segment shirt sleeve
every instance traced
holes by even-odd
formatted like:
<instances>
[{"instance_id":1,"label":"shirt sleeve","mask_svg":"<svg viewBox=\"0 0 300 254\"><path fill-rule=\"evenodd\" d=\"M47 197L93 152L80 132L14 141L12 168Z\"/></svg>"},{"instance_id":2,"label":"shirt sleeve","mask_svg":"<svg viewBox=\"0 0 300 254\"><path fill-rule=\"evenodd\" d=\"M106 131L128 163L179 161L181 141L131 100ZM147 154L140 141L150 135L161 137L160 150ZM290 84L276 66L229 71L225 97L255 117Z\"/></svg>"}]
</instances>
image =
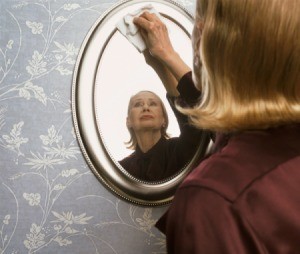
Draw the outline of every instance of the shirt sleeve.
<instances>
[{"instance_id":1,"label":"shirt sleeve","mask_svg":"<svg viewBox=\"0 0 300 254\"><path fill-rule=\"evenodd\" d=\"M183 100L188 106L192 106L197 103L200 98L201 94L201 93L195 86L192 77L192 72L188 72L181 78L177 86L177 90L179 91L180 95L178 99L181 100Z\"/></svg>"},{"instance_id":2,"label":"shirt sleeve","mask_svg":"<svg viewBox=\"0 0 300 254\"><path fill-rule=\"evenodd\" d=\"M180 130L180 137L172 139L176 145L172 145L173 157L173 162L177 165L172 165L173 170L177 172L182 168L192 159L200 144L203 147L205 147L209 140L209 133L197 128L189 123L188 116L183 114L176 109L175 103L177 103L183 107L192 106L192 103L196 102L201 94L195 87L192 78L192 73L188 71L181 79L178 84L177 88L180 93L180 97L172 97L167 94L167 98L173 111L178 123Z\"/></svg>"},{"instance_id":3,"label":"shirt sleeve","mask_svg":"<svg viewBox=\"0 0 300 254\"><path fill-rule=\"evenodd\" d=\"M164 216L158 223L157 227L166 234L167 240L167 247L168 253L179 254L235 254L233 253L243 254L264 253L257 249L255 242L253 239L247 223L240 218L237 212L232 208L231 203L219 195L208 189L202 188L198 187L187 187L179 189L168 212Z\"/></svg>"},{"instance_id":4,"label":"shirt sleeve","mask_svg":"<svg viewBox=\"0 0 300 254\"><path fill-rule=\"evenodd\" d=\"M201 94L202 93L198 90L197 90L194 84L192 77L192 72L187 72L179 81L177 87L177 89L181 96L177 97L171 96L167 94L167 98L170 102L174 104L175 101L181 105L182 106L192 106L196 104L200 98Z\"/></svg>"},{"instance_id":5,"label":"shirt sleeve","mask_svg":"<svg viewBox=\"0 0 300 254\"><path fill-rule=\"evenodd\" d=\"M182 135L186 128L188 132L190 129L194 129L195 128L188 124L188 117L179 112L176 107L175 104L176 103L183 107L192 106L198 99L201 94L195 87L192 78L192 73L188 72L181 78L178 84L177 88L181 96L177 97L171 96L167 94L167 99L177 119L180 129Z\"/></svg>"}]
</instances>

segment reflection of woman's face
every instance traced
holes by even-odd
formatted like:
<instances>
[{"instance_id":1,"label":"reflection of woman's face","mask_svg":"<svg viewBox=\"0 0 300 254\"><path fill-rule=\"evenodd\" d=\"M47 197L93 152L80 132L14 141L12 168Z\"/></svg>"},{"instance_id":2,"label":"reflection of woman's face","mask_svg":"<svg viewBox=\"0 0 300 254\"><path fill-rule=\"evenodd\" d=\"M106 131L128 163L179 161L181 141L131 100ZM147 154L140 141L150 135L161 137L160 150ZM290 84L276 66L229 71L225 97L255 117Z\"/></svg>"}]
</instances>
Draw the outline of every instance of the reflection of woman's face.
<instances>
[{"instance_id":1,"label":"reflection of woman's face","mask_svg":"<svg viewBox=\"0 0 300 254\"><path fill-rule=\"evenodd\" d=\"M134 132L146 130L161 130L164 123L165 125L165 120L161 103L159 98L154 94L150 92L144 91L137 94L131 99L129 109L127 120L127 126L133 129Z\"/></svg>"}]
</instances>

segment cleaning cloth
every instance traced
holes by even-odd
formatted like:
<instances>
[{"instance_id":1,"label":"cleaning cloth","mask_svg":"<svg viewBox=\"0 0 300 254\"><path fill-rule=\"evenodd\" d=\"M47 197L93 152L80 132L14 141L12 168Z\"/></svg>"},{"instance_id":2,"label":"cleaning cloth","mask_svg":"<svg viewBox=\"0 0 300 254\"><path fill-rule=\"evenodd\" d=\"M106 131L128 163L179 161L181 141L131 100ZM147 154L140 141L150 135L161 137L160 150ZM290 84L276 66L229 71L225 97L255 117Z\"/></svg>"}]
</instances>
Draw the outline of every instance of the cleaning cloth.
<instances>
[{"instance_id":1,"label":"cleaning cloth","mask_svg":"<svg viewBox=\"0 0 300 254\"><path fill-rule=\"evenodd\" d=\"M147 12L156 14L162 21L162 18L160 14L155 10L151 4L149 4L131 13L129 13L122 18L116 25L117 29L137 48L139 52L143 52L147 47L143 39L138 27L133 23L133 19L136 17L140 16L143 12L147 11Z\"/></svg>"}]
</instances>

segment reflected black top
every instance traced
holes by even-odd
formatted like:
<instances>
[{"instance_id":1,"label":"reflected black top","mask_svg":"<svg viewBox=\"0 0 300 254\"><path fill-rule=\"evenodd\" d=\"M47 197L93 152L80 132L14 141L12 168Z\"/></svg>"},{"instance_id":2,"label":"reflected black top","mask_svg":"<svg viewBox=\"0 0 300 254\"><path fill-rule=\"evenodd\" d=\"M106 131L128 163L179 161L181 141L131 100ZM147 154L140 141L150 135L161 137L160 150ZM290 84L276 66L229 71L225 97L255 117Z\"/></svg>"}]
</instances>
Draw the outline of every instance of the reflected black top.
<instances>
[{"instance_id":1,"label":"reflected black top","mask_svg":"<svg viewBox=\"0 0 300 254\"><path fill-rule=\"evenodd\" d=\"M180 132L180 136L178 137L167 139L163 137L147 152L143 153L137 145L136 151L119 162L123 168L129 172L133 176L141 180L148 181L157 181L165 179L173 175L185 166L193 157L200 142L203 131L200 130L188 124L188 118L177 110L174 105L175 99L177 103L183 106L192 105L198 100L200 93L195 87L192 80L192 74L189 72L183 76L179 83L177 88L180 94L180 97L171 97L167 94L167 98L179 124Z\"/></svg>"}]
</instances>

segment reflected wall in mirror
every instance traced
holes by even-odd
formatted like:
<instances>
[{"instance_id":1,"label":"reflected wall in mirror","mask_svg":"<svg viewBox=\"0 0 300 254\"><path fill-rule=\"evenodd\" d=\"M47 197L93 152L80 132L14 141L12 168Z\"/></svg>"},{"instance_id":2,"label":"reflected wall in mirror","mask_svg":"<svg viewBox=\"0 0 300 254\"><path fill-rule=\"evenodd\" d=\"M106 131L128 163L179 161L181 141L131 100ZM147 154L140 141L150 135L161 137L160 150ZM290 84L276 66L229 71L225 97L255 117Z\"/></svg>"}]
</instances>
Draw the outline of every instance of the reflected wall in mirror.
<instances>
[{"instance_id":1,"label":"reflected wall in mirror","mask_svg":"<svg viewBox=\"0 0 300 254\"><path fill-rule=\"evenodd\" d=\"M192 155L190 160L185 161L185 167L178 168L177 172L167 177L149 182L144 179L136 178L120 165L119 161L130 155L133 151L126 148L125 142L130 139L126 124L127 113L129 100L131 96L142 90L149 90L155 92L162 100L166 108L169 119L168 134L173 138L179 137L180 133L177 121L171 108L166 98L166 92L161 81L155 72L145 61L145 57L116 29L116 25L125 15L150 4L159 12L168 29L173 46L187 64L192 65L192 54L190 38L193 25L193 17L182 7L173 1L159 0L145 1L135 0L121 2L113 7L100 17L88 34L81 48L74 75L72 103L75 128L82 152L93 172L103 184L123 199L142 205L162 205L171 201L176 187L189 172L193 166L205 152L209 136L203 132L196 150Z\"/></svg>"}]
</instances>

